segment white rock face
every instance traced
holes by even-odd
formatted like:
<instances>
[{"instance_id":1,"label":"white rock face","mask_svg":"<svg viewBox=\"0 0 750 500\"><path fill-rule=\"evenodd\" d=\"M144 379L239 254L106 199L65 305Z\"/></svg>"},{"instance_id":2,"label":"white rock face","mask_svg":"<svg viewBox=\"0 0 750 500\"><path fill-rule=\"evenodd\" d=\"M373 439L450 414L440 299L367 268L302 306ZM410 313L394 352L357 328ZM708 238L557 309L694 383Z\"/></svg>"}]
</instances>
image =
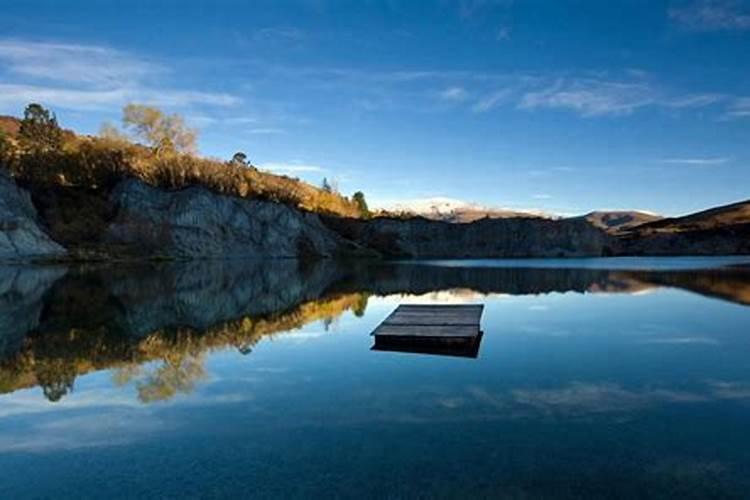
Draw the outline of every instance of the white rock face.
<instances>
[{"instance_id":1,"label":"white rock face","mask_svg":"<svg viewBox=\"0 0 750 500\"><path fill-rule=\"evenodd\" d=\"M67 253L64 248L52 240L39 226L36 211L27 192L19 188L11 178L4 172L0 170L0 260L25 260L35 258L47 258L63 256Z\"/></svg>"}]
</instances>

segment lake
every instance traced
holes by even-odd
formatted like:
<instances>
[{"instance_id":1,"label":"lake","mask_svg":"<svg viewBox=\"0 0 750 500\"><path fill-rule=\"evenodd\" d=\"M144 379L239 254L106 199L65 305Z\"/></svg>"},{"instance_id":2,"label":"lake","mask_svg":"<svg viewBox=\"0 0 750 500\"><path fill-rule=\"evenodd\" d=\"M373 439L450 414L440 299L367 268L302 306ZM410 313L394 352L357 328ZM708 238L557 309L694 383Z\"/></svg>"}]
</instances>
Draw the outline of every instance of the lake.
<instances>
[{"instance_id":1,"label":"lake","mask_svg":"<svg viewBox=\"0 0 750 500\"><path fill-rule=\"evenodd\" d=\"M745 498L750 497L750 271L745 258L619 259L400 262L396 263L196 262L106 266L0 267L0 498L162 498L166 497L331 498ZM406 303L484 303L481 341L476 358L411 352L375 352L371 332L397 305Z\"/></svg>"}]
</instances>

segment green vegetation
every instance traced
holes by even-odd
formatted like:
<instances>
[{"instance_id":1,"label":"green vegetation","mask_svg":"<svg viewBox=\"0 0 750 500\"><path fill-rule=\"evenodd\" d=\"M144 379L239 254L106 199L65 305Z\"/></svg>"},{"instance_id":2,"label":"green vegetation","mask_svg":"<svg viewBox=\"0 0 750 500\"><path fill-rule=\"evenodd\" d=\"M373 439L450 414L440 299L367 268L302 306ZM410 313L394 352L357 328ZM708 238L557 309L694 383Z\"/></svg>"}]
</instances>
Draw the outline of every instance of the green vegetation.
<instances>
[{"instance_id":1,"label":"green vegetation","mask_svg":"<svg viewBox=\"0 0 750 500\"><path fill-rule=\"evenodd\" d=\"M63 135L55 116L39 104L29 104L24 112L24 117L20 124L19 135L19 140L21 145L24 150L34 153L41 153L58 152L62 148L63 142Z\"/></svg>"},{"instance_id":2,"label":"green vegetation","mask_svg":"<svg viewBox=\"0 0 750 500\"><path fill-rule=\"evenodd\" d=\"M20 184L31 190L36 202L41 197L40 193L65 189L81 190L106 194L119 181L125 178L135 178L155 186L167 189L177 189L193 186L201 186L218 193L245 198L254 198L285 203L303 210L347 217L361 217L362 204L341 195L326 181L327 188L318 188L294 178L264 172L252 167L244 153L239 152L229 161L200 157L195 153L197 133L186 125L180 116L167 114L155 108L131 103L123 109L123 131L110 124L103 125L98 136L82 136L63 129L58 125L55 115L38 104L29 104L16 134L3 134L0 138L0 166L10 171ZM2 130L13 130L12 119L4 118Z\"/></svg>"},{"instance_id":3,"label":"green vegetation","mask_svg":"<svg viewBox=\"0 0 750 500\"><path fill-rule=\"evenodd\" d=\"M231 162L232 164L242 166L251 166L251 164L247 158L246 154L242 152L238 152L233 155Z\"/></svg>"}]
</instances>

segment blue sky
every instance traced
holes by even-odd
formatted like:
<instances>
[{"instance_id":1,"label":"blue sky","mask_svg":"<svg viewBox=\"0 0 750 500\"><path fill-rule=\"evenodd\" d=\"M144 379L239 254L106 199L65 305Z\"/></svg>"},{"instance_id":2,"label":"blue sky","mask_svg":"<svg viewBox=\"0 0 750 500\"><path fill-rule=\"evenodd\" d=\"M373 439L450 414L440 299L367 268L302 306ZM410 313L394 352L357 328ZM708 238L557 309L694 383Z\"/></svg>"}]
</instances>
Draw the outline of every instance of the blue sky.
<instances>
[{"instance_id":1,"label":"blue sky","mask_svg":"<svg viewBox=\"0 0 750 500\"><path fill-rule=\"evenodd\" d=\"M545 0L373 1L146 2L4 1L0 10L0 113L20 115L25 103L37 100L56 111L64 127L95 134L103 121L119 122L120 110L128 101L150 103L184 115L200 132L201 154L225 158L242 149L257 165L318 183L324 177L335 178L345 195L361 188L375 205L433 197L449 197L488 205L574 214L597 208L636 208L674 215L750 197L750 1L698 0L549 1Z\"/></svg>"}]
</instances>

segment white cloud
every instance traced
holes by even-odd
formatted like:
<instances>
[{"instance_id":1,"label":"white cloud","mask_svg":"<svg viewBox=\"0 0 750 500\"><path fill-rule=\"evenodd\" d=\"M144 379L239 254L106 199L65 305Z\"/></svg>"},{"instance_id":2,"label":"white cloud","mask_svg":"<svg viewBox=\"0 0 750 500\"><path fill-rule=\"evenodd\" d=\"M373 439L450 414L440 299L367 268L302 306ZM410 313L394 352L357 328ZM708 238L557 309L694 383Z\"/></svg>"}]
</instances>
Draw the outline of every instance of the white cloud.
<instances>
[{"instance_id":1,"label":"white cloud","mask_svg":"<svg viewBox=\"0 0 750 500\"><path fill-rule=\"evenodd\" d=\"M638 109L658 102L656 92L648 84L639 82L633 83L612 82L593 79L559 79L545 89L525 93L522 97L518 107L527 110L543 108L556 109L566 109L574 111L585 117L629 114Z\"/></svg>"},{"instance_id":2,"label":"white cloud","mask_svg":"<svg viewBox=\"0 0 750 500\"><path fill-rule=\"evenodd\" d=\"M89 84L100 86L118 86L126 82L134 82L166 72L166 68L154 63L133 57L125 53L107 47L87 45L35 42L16 40L0 40L0 60L11 73L28 77L73 83Z\"/></svg>"},{"instance_id":3,"label":"white cloud","mask_svg":"<svg viewBox=\"0 0 750 500\"><path fill-rule=\"evenodd\" d=\"M290 27L269 27L257 30L253 35L253 39L258 42L282 43L293 42L301 42L305 37L305 32L301 29Z\"/></svg>"},{"instance_id":4,"label":"white cloud","mask_svg":"<svg viewBox=\"0 0 750 500\"><path fill-rule=\"evenodd\" d=\"M666 102L665 105L675 108L694 108L707 106L723 100L726 96L714 93L706 93L704 94L691 94L671 99Z\"/></svg>"},{"instance_id":5,"label":"white cloud","mask_svg":"<svg viewBox=\"0 0 750 500\"><path fill-rule=\"evenodd\" d=\"M439 93L439 97L444 100L449 101L456 101L458 102L466 100L468 97L468 92L464 88L460 87L451 87L446 89Z\"/></svg>"},{"instance_id":6,"label":"white cloud","mask_svg":"<svg viewBox=\"0 0 750 500\"><path fill-rule=\"evenodd\" d=\"M719 165L727 163L729 160L729 158L723 157L708 157L704 158L668 158L661 160L662 163L671 164L691 165L700 166Z\"/></svg>"},{"instance_id":7,"label":"white cloud","mask_svg":"<svg viewBox=\"0 0 750 500\"><path fill-rule=\"evenodd\" d=\"M750 29L750 11L743 9L739 2L732 0L696 0L681 6L670 8L668 12L669 19L687 29L697 31L744 30Z\"/></svg>"},{"instance_id":8,"label":"white cloud","mask_svg":"<svg viewBox=\"0 0 750 500\"><path fill-rule=\"evenodd\" d=\"M462 103L476 113L484 113L512 105L521 110L554 109L570 110L584 117L626 115L647 107L691 110L730 100L732 96L714 92L696 92L670 87L660 82L655 75L636 68L624 68L620 71L580 72L563 73L542 71L538 72L505 72L412 68L389 70L367 70L343 67L319 67L268 65L261 64L258 70L268 78L292 82L322 91L335 93L338 99L348 99L356 110L368 111L405 109L419 111L446 111L445 102Z\"/></svg>"},{"instance_id":9,"label":"white cloud","mask_svg":"<svg viewBox=\"0 0 750 500\"><path fill-rule=\"evenodd\" d=\"M227 106L237 103L239 99L228 94L220 94L192 91L124 87L109 89L75 89L19 84L0 84L0 109L16 112L30 102L39 102L45 105L50 106L76 110L96 110L117 109L129 102L135 102L170 107L184 107L196 104L203 104L221 106Z\"/></svg>"},{"instance_id":10,"label":"white cloud","mask_svg":"<svg viewBox=\"0 0 750 500\"><path fill-rule=\"evenodd\" d=\"M188 107L194 105L227 106L238 104L242 100L234 95L164 87L157 82L170 72L165 66L104 46L0 39L0 61L3 65L4 83L0 83L0 108L6 112L16 112L30 102L39 102L47 106L86 111L119 109L124 104L134 101L168 107Z\"/></svg>"},{"instance_id":11,"label":"white cloud","mask_svg":"<svg viewBox=\"0 0 750 500\"><path fill-rule=\"evenodd\" d=\"M550 199L553 197L551 195L543 193L538 193L540 194L536 194L532 195L532 198L539 200L545 200Z\"/></svg>"},{"instance_id":12,"label":"white cloud","mask_svg":"<svg viewBox=\"0 0 750 500\"><path fill-rule=\"evenodd\" d=\"M261 135L268 135L285 134L286 132L285 130L278 128L253 128L248 130L248 134Z\"/></svg>"},{"instance_id":13,"label":"white cloud","mask_svg":"<svg viewBox=\"0 0 750 500\"><path fill-rule=\"evenodd\" d=\"M235 117L227 118L223 120L225 123L232 124L246 124L257 123L258 119L254 117L248 117Z\"/></svg>"},{"instance_id":14,"label":"white cloud","mask_svg":"<svg viewBox=\"0 0 750 500\"><path fill-rule=\"evenodd\" d=\"M638 342L642 344L654 344L677 345L690 345L694 344L707 345L718 345L721 343L716 339L711 337L697 336L691 336L687 337L678 337L660 338L650 339Z\"/></svg>"},{"instance_id":15,"label":"white cloud","mask_svg":"<svg viewBox=\"0 0 750 500\"><path fill-rule=\"evenodd\" d=\"M475 103L472 107L473 112L484 113L507 101L511 95L511 91L508 89L503 89L494 92Z\"/></svg>"},{"instance_id":16,"label":"white cloud","mask_svg":"<svg viewBox=\"0 0 750 500\"><path fill-rule=\"evenodd\" d=\"M510 39L511 37L511 30L508 26L503 26L498 29L498 31L496 35L496 40L499 41L505 41Z\"/></svg>"},{"instance_id":17,"label":"white cloud","mask_svg":"<svg viewBox=\"0 0 750 500\"><path fill-rule=\"evenodd\" d=\"M723 119L727 120L732 119L745 118L750 117L750 97L740 97L735 99L734 99L722 117Z\"/></svg>"}]
</instances>

